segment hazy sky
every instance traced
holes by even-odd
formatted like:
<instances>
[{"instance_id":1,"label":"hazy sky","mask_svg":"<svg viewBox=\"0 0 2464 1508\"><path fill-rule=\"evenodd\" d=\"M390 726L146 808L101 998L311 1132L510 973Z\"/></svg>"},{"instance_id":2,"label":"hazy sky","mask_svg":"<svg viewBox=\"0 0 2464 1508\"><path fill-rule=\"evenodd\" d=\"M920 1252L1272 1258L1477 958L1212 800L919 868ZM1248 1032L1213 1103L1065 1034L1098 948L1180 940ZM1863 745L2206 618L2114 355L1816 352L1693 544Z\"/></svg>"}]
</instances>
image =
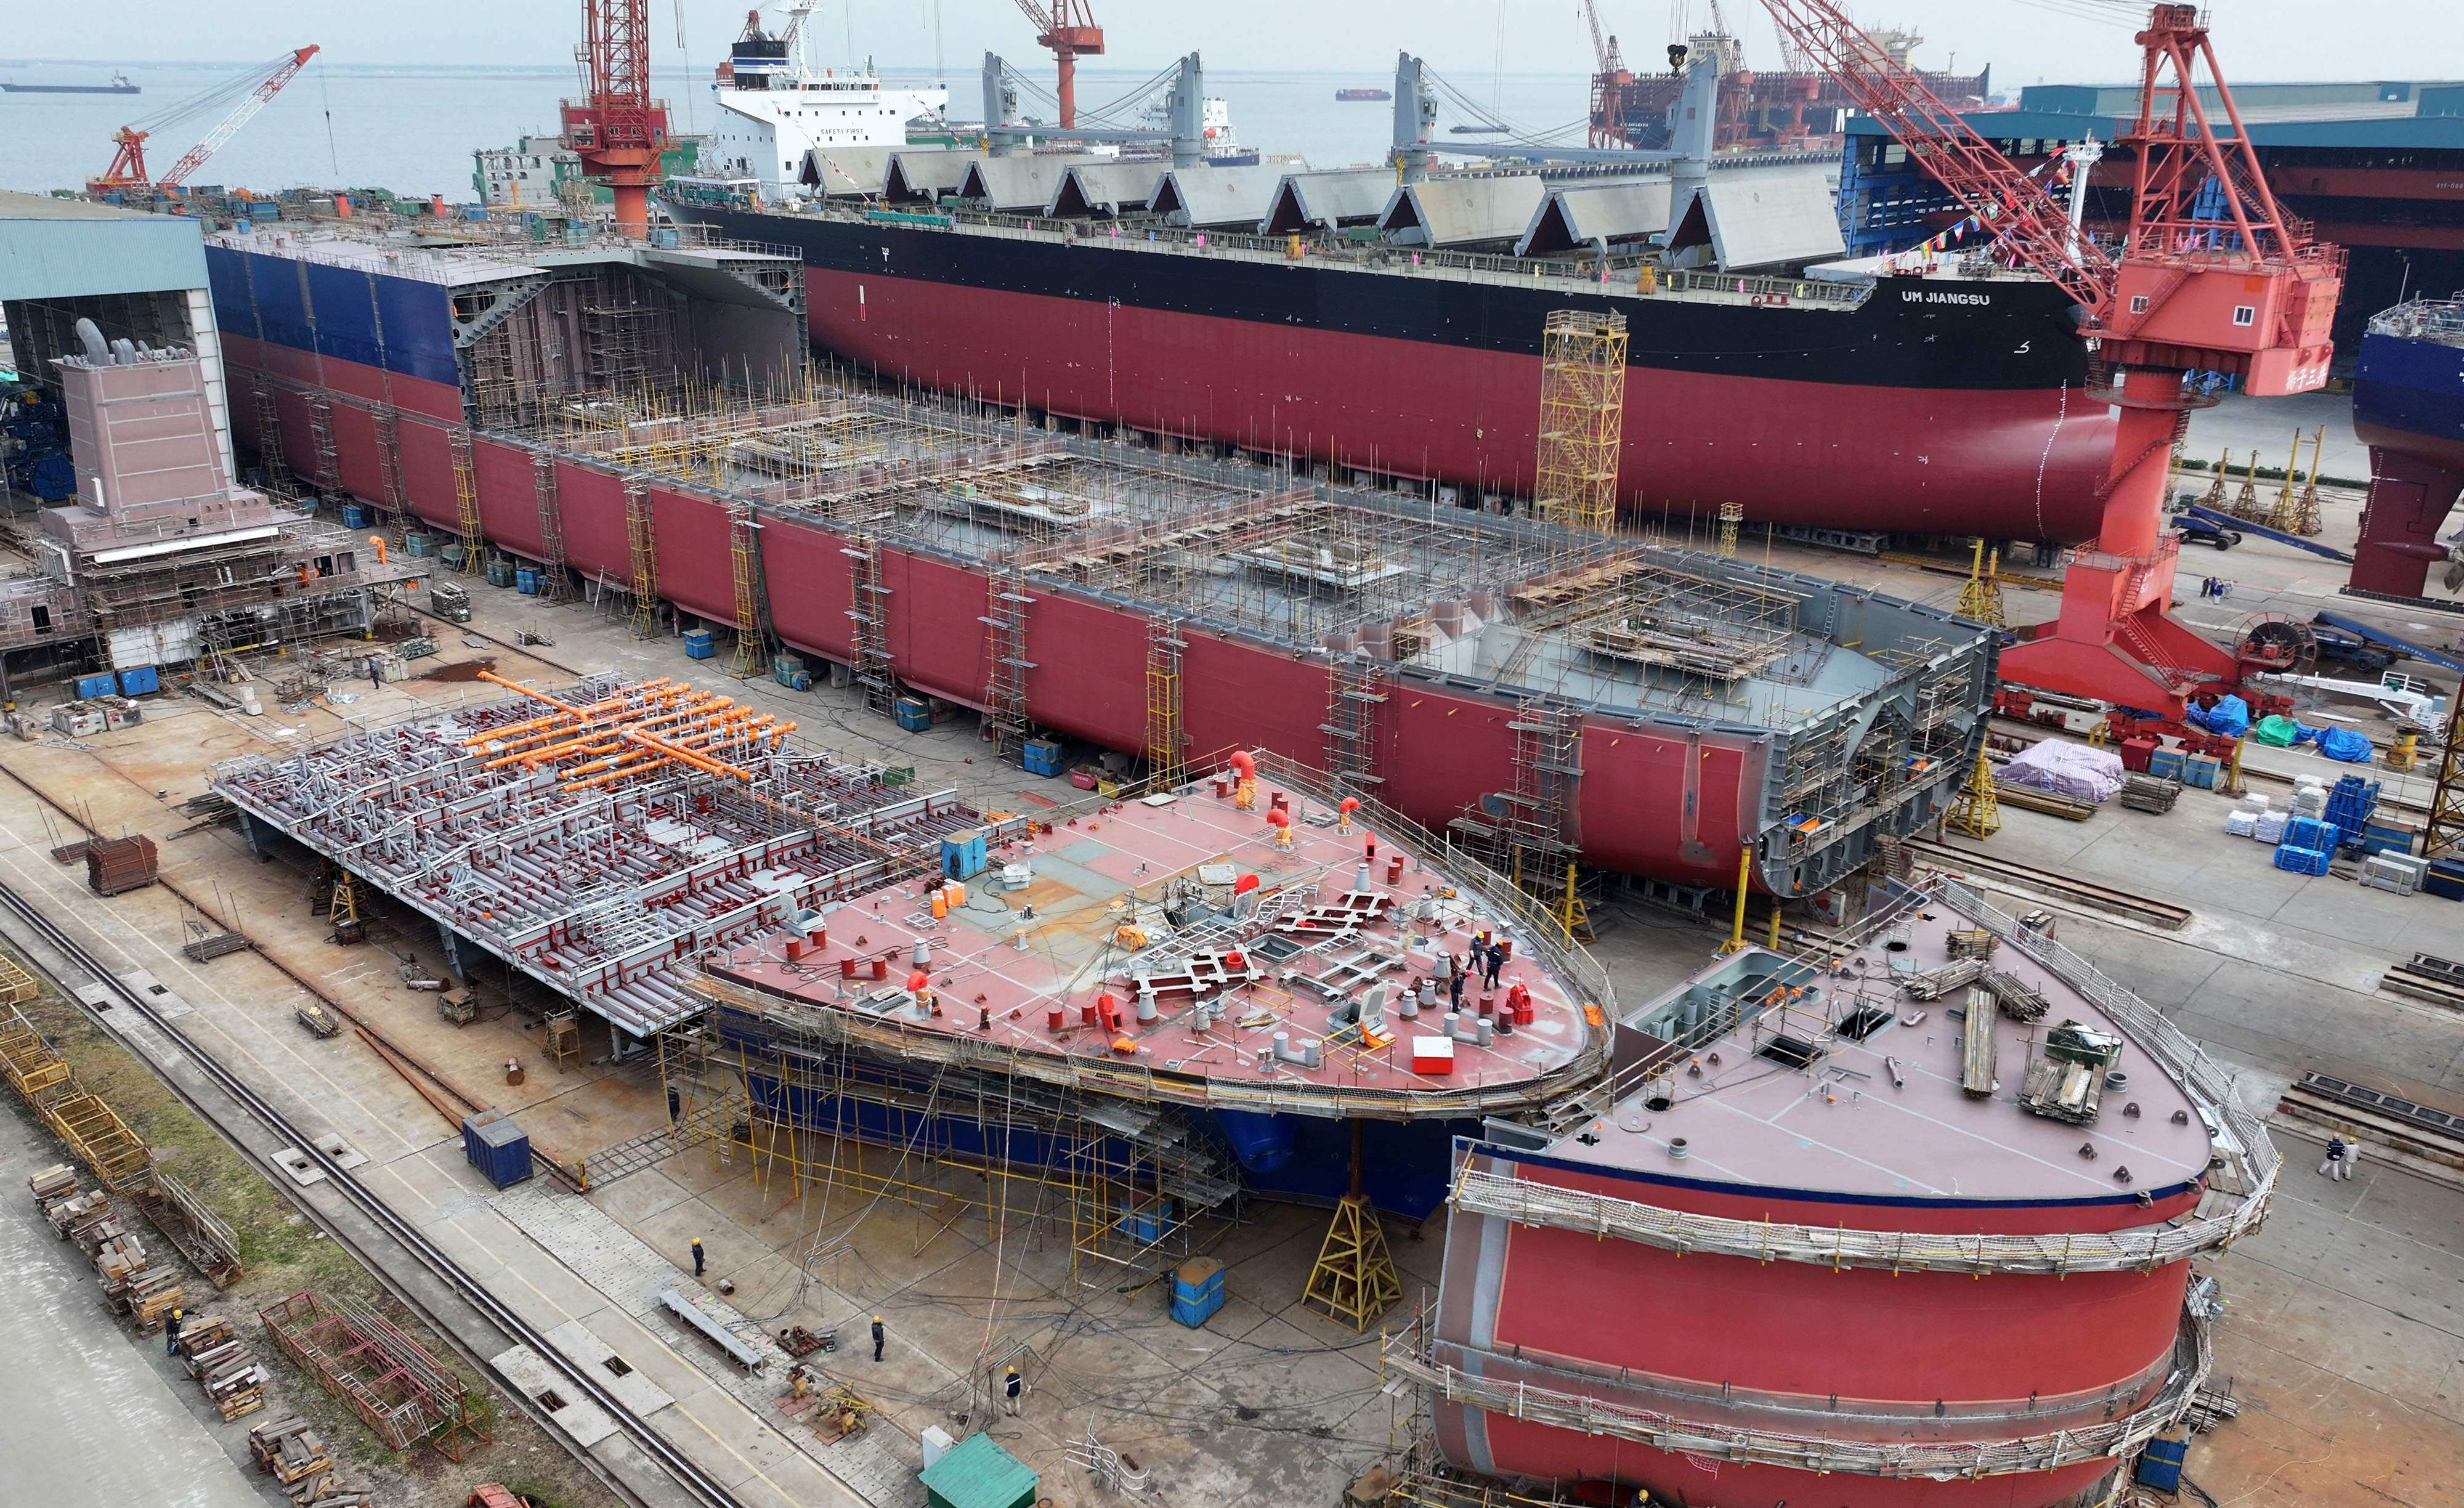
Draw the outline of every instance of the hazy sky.
<instances>
[{"instance_id":1,"label":"hazy sky","mask_svg":"<svg viewBox=\"0 0 2464 1508\"><path fill-rule=\"evenodd\" d=\"M16 2L0 43L0 56L132 61L254 60L313 40L332 63L566 63L579 30L580 0L383 0L308 7L292 0L121 0L112 8ZM1156 66L1194 46L1215 69L1386 73L1398 47L1423 54L1438 69L1466 83L1502 66L1508 72L1584 73L1590 68L1589 35L1576 0L1235 0L1198 5L1154 0L1092 0L1118 66ZM2347 0L2327 13L2315 0L2213 0L2218 45L2229 79L2464 77L2464 33L2455 0ZM1928 39L1917 59L1925 66L1993 64L1995 82L2113 81L2133 74L2132 30L2146 7L2112 0L1879 0L1850 9L1867 22L1914 28ZM1014 0L829 0L815 17L817 61L870 53L885 66L931 66L936 10L949 71L963 74L987 47L1024 66L1035 55L1032 30ZM740 26L748 0L650 0L658 70L706 71ZM1650 64L1671 36L1671 0L1600 0L1604 23L1622 39L1629 61ZM1771 25L1756 0L1725 0L1730 21L1744 31L1749 61L1770 67L1777 58ZM1703 24L1710 0L1690 0L1693 24ZM691 52L676 46L680 22Z\"/></svg>"}]
</instances>

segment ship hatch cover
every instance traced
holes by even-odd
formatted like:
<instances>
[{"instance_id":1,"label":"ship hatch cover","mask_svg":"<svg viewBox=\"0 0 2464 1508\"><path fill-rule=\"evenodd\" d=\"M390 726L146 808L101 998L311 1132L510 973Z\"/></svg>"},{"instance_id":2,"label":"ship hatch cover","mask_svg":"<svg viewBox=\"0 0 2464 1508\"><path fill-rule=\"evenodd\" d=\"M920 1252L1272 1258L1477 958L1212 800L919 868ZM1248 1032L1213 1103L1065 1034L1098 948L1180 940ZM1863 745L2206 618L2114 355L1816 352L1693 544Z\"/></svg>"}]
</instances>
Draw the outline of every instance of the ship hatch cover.
<instances>
[{"instance_id":1,"label":"ship hatch cover","mask_svg":"<svg viewBox=\"0 0 2464 1508\"><path fill-rule=\"evenodd\" d=\"M1790 1035L1776 1035L1759 1048L1757 1055L1799 1071L1809 1068L1822 1054L1815 1044Z\"/></svg>"}]
</instances>

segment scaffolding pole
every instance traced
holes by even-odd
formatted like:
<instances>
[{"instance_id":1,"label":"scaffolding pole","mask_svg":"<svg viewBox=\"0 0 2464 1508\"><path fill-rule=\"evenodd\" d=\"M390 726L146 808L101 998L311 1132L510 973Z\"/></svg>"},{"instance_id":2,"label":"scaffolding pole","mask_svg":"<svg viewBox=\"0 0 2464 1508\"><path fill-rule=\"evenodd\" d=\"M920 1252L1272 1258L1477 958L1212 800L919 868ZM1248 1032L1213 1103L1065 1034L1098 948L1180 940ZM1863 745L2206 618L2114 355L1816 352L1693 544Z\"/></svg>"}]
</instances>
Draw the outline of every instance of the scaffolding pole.
<instances>
[{"instance_id":1,"label":"scaffolding pole","mask_svg":"<svg viewBox=\"0 0 2464 1508\"><path fill-rule=\"evenodd\" d=\"M856 656L854 673L869 709L885 716L893 713L896 697L896 678L887 636L888 588L882 579L879 542L869 532L856 535L843 552L856 562L851 605L847 611L853 626Z\"/></svg>"},{"instance_id":2,"label":"scaffolding pole","mask_svg":"<svg viewBox=\"0 0 2464 1508\"><path fill-rule=\"evenodd\" d=\"M1325 768L1332 796L1373 797L1384 779L1379 771L1379 710L1389 699L1381 688L1378 663L1365 655L1337 653L1329 657L1329 716L1320 729L1325 738Z\"/></svg>"},{"instance_id":3,"label":"scaffolding pole","mask_svg":"<svg viewBox=\"0 0 2464 1508\"><path fill-rule=\"evenodd\" d=\"M737 627L737 651L731 674L740 680L768 673L769 666L769 631L759 547L759 521L752 503L739 500L730 504L728 512Z\"/></svg>"},{"instance_id":4,"label":"scaffolding pole","mask_svg":"<svg viewBox=\"0 0 2464 1508\"><path fill-rule=\"evenodd\" d=\"M1628 340L1624 315L1573 309L1550 312L1545 322L1535 502L1539 516L1566 527L1595 534L1614 533Z\"/></svg>"},{"instance_id":5,"label":"scaffolding pole","mask_svg":"<svg viewBox=\"0 0 2464 1508\"><path fill-rule=\"evenodd\" d=\"M320 394L311 399L310 411L312 441L315 453L315 470L312 479L322 492L339 490L340 480L338 450L332 421L333 412L331 401Z\"/></svg>"},{"instance_id":6,"label":"scaffolding pole","mask_svg":"<svg viewBox=\"0 0 2464 1508\"><path fill-rule=\"evenodd\" d=\"M253 383L258 457L267 486L274 491L286 491L293 480L285 459L279 411L273 385L261 379Z\"/></svg>"},{"instance_id":7,"label":"scaffolding pole","mask_svg":"<svg viewBox=\"0 0 2464 1508\"><path fill-rule=\"evenodd\" d=\"M388 404L375 410L375 438L383 494L384 527L398 538L405 529L406 494L400 458L399 410Z\"/></svg>"},{"instance_id":8,"label":"scaffolding pole","mask_svg":"<svg viewBox=\"0 0 2464 1508\"><path fill-rule=\"evenodd\" d=\"M535 489L542 544L542 575L538 595L542 603L553 606L569 601L572 595L564 536L556 456L542 448L534 452Z\"/></svg>"},{"instance_id":9,"label":"scaffolding pole","mask_svg":"<svg viewBox=\"0 0 2464 1508\"><path fill-rule=\"evenodd\" d=\"M457 504L457 523L462 548L458 570L467 576L480 568L485 549L484 528L479 509L470 430L455 429L451 438L451 458Z\"/></svg>"},{"instance_id":10,"label":"scaffolding pole","mask_svg":"<svg viewBox=\"0 0 2464 1508\"><path fill-rule=\"evenodd\" d=\"M1160 789L1177 785L1186 754L1182 719L1181 656L1185 645L1179 623L1168 617L1148 620L1146 671L1147 697L1145 749L1151 780Z\"/></svg>"},{"instance_id":11,"label":"scaffolding pole","mask_svg":"<svg viewBox=\"0 0 2464 1508\"><path fill-rule=\"evenodd\" d=\"M656 637L658 632L656 555L648 477L633 472L624 479L625 514L634 605L630 635L638 639Z\"/></svg>"},{"instance_id":12,"label":"scaffolding pole","mask_svg":"<svg viewBox=\"0 0 2464 1508\"><path fill-rule=\"evenodd\" d=\"M1035 667L1026 657L1026 609L1033 600L1025 591L1025 575L1013 564L987 571L988 610L979 620L987 630L987 726L995 744L996 758L1020 762L1032 729L1027 710L1026 673Z\"/></svg>"}]
</instances>

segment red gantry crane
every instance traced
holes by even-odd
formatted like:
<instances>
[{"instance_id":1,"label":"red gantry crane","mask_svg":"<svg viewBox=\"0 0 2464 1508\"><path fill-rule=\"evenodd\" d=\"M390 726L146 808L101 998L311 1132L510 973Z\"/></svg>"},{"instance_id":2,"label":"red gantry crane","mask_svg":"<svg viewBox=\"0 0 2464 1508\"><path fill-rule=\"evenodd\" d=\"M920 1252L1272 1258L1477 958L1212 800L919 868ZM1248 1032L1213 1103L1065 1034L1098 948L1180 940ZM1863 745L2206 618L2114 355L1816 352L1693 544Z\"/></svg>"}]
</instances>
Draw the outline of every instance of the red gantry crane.
<instances>
[{"instance_id":1,"label":"red gantry crane","mask_svg":"<svg viewBox=\"0 0 2464 1508\"><path fill-rule=\"evenodd\" d=\"M1594 0L1583 0L1582 9L1590 29L1596 67L1592 82L1591 118L1588 144L1595 149L1630 144L1620 124L1617 103L1623 90L1633 82L1633 76L1624 65L1617 36L1606 32Z\"/></svg>"},{"instance_id":2,"label":"red gantry crane","mask_svg":"<svg viewBox=\"0 0 2464 1508\"><path fill-rule=\"evenodd\" d=\"M638 238L648 235L649 191L659 180L661 162L670 141L667 103L650 97L649 0L583 0L584 39L576 52L585 97L561 102L562 145L578 154L583 176L607 182L613 193L615 224L622 234Z\"/></svg>"},{"instance_id":3,"label":"red gantry crane","mask_svg":"<svg viewBox=\"0 0 2464 1508\"><path fill-rule=\"evenodd\" d=\"M2329 329L2344 273L2342 249L2314 241L2309 225L2286 217L2272 196L2194 5L2157 3L2140 34L2143 59L2138 118L2117 145L2136 157L2132 209L2123 243L2113 251L2072 230L2062 202L2019 170L1828 0L1762 0L1783 34L1889 130L2010 254L2064 289L2080 306L2100 382L2093 395L2121 408L2115 455L2103 485L2101 534L2067 563L2059 618L2002 654L2001 674L2010 681L2178 717L2189 693L2237 681L2235 658L2168 616L2179 542L2161 527L2167 459L2199 398L2185 389L2189 371L2232 374L2251 396L2284 396L2323 386L2332 347ZM2200 96L2202 72L2222 122Z\"/></svg>"},{"instance_id":4,"label":"red gantry crane","mask_svg":"<svg viewBox=\"0 0 2464 1508\"><path fill-rule=\"evenodd\" d=\"M1081 55L1101 55L1105 50L1103 31L1095 22L1088 0L1054 0L1048 9L1037 0L1015 0L1038 32L1037 44L1049 50L1056 59L1059 126L1066 128L1076 125L1074 81L1076 58Z\"/></svg>"},{"instance_id":5,"label":"red gantry crane","mask_svg":"<svg viewBox=\"0 0 2464 1508\"><path fill-rule=\"evenodd\" d=\"M113 134L115 156L105 172L86 182L90 193L137 187L176 188L269 102L320 50L316 44L294 50L257 69L212 87L139 124L124 125ZM215 124L157 181L150 177L143 149L151 136L173 123L227 102L231 104Z\"/></svg>"}]
</instances>

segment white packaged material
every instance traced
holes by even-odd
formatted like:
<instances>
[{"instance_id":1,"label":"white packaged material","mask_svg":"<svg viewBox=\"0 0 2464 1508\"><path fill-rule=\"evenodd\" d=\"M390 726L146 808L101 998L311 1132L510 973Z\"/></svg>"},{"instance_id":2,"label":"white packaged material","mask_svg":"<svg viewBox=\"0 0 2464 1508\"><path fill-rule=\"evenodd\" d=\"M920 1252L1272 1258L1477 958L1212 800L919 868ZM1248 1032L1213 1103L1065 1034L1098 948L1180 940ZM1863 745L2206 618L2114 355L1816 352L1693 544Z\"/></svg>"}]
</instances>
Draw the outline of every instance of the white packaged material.
<instances>
[{"instance_id":1,"label":"white packaged material","mask_svg":"<svg viewBox=\"0 0 2464 1508\"><path fill-rule=\"evenodd\" d=\"M2243 798L2244 804L2253 812L2263 812L2271 808L2272 801L2267 795L2260 793L2252 793Z\"/></svg>"},{"instance_id":2,"label":"white packaged material","mask_svg":"<svg viewBox=\"0 0 2464 1508\"><path fill-rule=\"evenodd\" d=\"M2253 836L2262 842L2275 844L2280 841L2289 819L2285 813L2268 812L2259 815L2255 824Z\"/></svg>"},{"instance_id":3,"label":"white packaged material","mask_svg":"<svg viewBox=\"0 0 2464 1508\"><path fill-rule=\"evenodd\" d=\"M2234 810L2229 814L2226 820L2225 830L2229 835L2247 838L2253 836L2258 814L2242 810Z\"/></svg>"},{"instance_id":4,"label":"white packaged material","mask_svg":"<svg viewBox=\"0 0 2464 1508\"><path fill-rule=\"evenodd\" d=\"M2045 738L2010 759L1995 776L1997 784L2022 786L2094 803L2108 799L2121 789L2124 774L2119 755L2110 750L2098 749L2055 738Z\"/></svg>"}]
</instances>

